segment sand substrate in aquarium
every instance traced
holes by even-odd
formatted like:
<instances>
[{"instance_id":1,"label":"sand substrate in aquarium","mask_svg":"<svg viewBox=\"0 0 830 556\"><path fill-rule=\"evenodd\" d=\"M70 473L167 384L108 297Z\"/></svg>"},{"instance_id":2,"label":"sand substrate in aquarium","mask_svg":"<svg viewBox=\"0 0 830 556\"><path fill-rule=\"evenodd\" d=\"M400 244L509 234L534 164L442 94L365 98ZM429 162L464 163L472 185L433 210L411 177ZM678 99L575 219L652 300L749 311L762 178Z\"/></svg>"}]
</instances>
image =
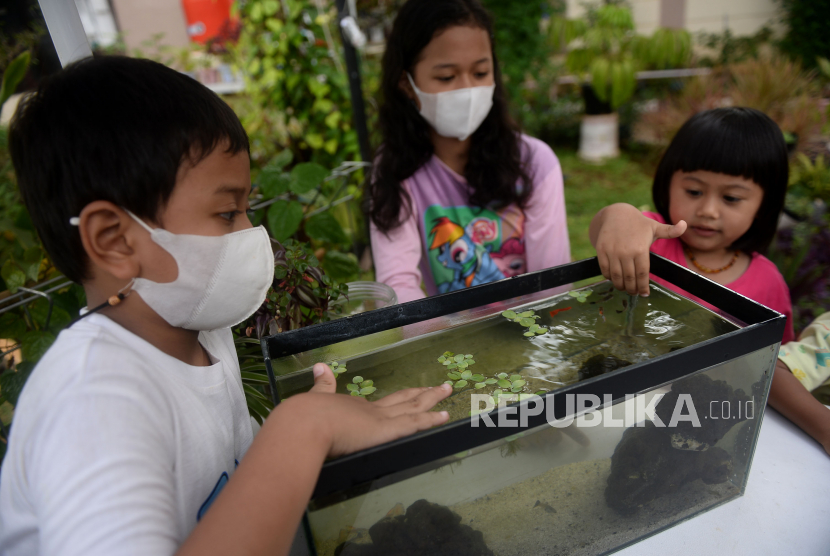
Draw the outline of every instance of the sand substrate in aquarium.
<instances>
[{"instance_id":1,"label":"sand substrate in aquarium","mask_svg":"<svg viewBox=\"0 0 830 556\"><path fill-rule=\"evenodd\" d=\"M592 461L574 463L552 469L534 478L506 488L472 502L455 506L451 509L462 516L462 523L483 532L487 546L498 556L526 556L599 554L705 509L720 501L738 495L738 489L729 483L708 486L699 480L686 484L676 492L653 501L640 509L636 515L623 517L606 505L604 493L610 469L610 458Z\"/></svg>"}]
</instances>

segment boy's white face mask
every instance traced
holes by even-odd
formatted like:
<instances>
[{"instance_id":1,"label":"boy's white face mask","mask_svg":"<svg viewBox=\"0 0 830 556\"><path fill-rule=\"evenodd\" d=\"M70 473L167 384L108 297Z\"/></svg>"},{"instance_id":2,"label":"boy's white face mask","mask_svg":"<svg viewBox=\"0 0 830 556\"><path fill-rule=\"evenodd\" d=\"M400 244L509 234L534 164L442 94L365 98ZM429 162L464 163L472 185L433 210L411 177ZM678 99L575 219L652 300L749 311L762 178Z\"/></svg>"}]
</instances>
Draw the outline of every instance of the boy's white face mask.
<instances>
[{"instance_id":1,"label":"boy's white face mask","mask_svg":"<svg viewBox=\"0 0 830 556\"><path fill-rule=\"evenodd\" d=\"M261 306L274 277L274 258L268 234L262 226L218 236L175 234L160 228L151 228L133 213L126 211L141 225L150 232L152 240L172 255L178 267L178 276L173 282L159 283L137 277L132 288L152 309L173 326L193 330L211 330L235 326L249 317Z\"/></svg>"},{"instance_id":2,"label":"boy's white face mask","mask_svg":"<svg viewBox=\"0 0 830 556\"><path fill-rule=\"evenodd\" d=\"M459 89L437 93L425 93L416 86L411 75L407 73L408 78L420 102L420 113L424 118L436 131L440 136L456 138L463 141L475 132L492 109L495 85L483 86Z\"/></svg>"}]
</instances>

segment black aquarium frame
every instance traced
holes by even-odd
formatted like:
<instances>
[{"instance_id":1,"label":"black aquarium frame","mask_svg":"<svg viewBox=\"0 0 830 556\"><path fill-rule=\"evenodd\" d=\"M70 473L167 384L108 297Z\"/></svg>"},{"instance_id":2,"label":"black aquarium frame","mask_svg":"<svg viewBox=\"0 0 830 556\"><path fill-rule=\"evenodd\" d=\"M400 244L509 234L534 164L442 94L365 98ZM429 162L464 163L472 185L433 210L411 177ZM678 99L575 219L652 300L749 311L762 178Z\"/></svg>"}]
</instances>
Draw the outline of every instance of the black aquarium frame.
<instances>
[{"instance_id":1,"label":"black aquarium frame","mask_svg":"<svg viewBox=\"0 0 830 556\"><path fill-rule=\"evenodd\" d=\"M567 418L564 394L611 395L614 403L628 396L648 391L710 367L748 354L781 341L785 325L785 316L651 252L651 273L675 285L744 323L744 327L709 340L603 375L546 393L543 397L547 408L552 402L556 419ZM280 402L271 360L454 313L554 288L602 275L595 257L486 284L351 316L262 338L262 347L275 404ZM312 499L326 498L346 490L371 490L371 482L516 434L518 427L471 427L472 420L460 420L423 432L326 462L321 471ZM510 420L516 421L514 405L494 409L489 415L496 423L501 411L511 415ZM547 423L545 412L529 417L527 430Z\"/></svg>"}]
</instances>

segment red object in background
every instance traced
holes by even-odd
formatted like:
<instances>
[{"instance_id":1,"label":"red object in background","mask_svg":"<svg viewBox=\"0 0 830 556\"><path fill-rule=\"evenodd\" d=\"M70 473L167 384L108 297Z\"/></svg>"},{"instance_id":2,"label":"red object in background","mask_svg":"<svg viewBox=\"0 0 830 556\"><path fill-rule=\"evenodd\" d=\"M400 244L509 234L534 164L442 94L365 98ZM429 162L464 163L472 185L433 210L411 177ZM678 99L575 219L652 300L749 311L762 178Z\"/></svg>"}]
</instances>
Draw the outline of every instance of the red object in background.
<instances>
[{"instance_id":1,"label":"red object in background","mask_svg":"<svg viewBox=\"0 0 830 556\"><path fill-rule=\"evenodd\" d=\"M191 41L203 44L226 34L228 29L234 27L236 22L231 22L231 7L234 0L181 0L187 23L187 31Z\"/></svg>"}]
</instances>

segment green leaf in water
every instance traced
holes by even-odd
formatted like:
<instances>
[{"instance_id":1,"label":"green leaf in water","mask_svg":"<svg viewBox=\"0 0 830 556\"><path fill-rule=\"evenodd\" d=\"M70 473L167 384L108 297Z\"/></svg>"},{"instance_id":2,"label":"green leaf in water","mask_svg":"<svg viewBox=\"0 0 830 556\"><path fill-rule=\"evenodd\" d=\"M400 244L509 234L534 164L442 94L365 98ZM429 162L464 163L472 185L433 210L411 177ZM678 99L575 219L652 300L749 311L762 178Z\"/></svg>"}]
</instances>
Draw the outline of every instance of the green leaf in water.
<instances>
[{"instance_id":1,"label":"green leaf in water","mask_svg":"<svg viewBox=\"0 0 830 556\"><path fill-rule=\"evenodd\" d=\"M456 372L451 372L446 375L451 379L453 380L457 380L461 378L460 374Z\"/></svg>"},{"instance_id":2,"label":"green leaf in water","mask_svg":"<svg viewBox=\"0 0 830 556\"><path fill-rule=\"evenodd\" d=\"M475 384L475 388L478 389L479 389L483 388L487 386L487 384L482 382L480 382Z\"/></svg>"},{"instance_id":3,"label":"green leaf in water","mask_svg":"<svg viewBox=\"0 0 830 556\"><path fill-rule=\"evenodd\" d=\"M448 360L443 361L443 365L447 366L452 364L454 362L450 359L446 359Z\"/></svg>"},{"instance_id":4,"label":"green leaf in water","mask_svg":"<svg viewBox=\"0 0 830 556\"><path fill-rule=\"evenodd\" d=\"M361 394L359 395L365 396L371 394L376 391L376 387L368 386L370 387L365 387L360 389L359 393Z\"/></svg>"},{"instance_id":5,"label":"green leaf in water","mask_svg":"<svg viewBox=\"0 0 830 556\"><path fill-rule=\"evenodd\" d=\"M362 387L360 388L371 387L373 386L373 380L366 380L368 381L363 381L360 386Z\"/></svg>"},{"instance_id":6,"label":"green leaf in water","mask_svg":"<svg viewBox=\"0 0 830 556\"><path fill-rule=\"evenodd\" d=\"M355 376L352 381L353 383L357 384L363 382L363 377L359 376Z\"/></svg>"},{"instance_id":7,"label":"green leaf in water","mask_svg":"<svg viewBox=\"0 0 830 556\"><path fill-rule=\"evenodd\" d=\"M360 395L359 391L354 390L356 391L350 391L350 395L355 396L360 396Z\"/></svg>"},{"instance_id":8,"label":"green leaf in water","mask_svg":"<svg viewBox=\"0 0 830 556\"><path fill-rule=\"evenodd\" d=\"M526 332L522 334L524 335L522 336L529 337L533 337L537 335L533 332Z\"/></svg>"},{"instance_id":9,"label":"green leaf in water","mask_svg":"<svg viewBox=\"0 0 830 556\"><path fill-rule=\"evenodd\" d=\"M348 384L346 387L348 390L354 392L359 391L359 387L355 384Z\"/></svg>"},{"instance_id":10,"label":"green leaf in water","mask_svg":"<svg viewBox=\"0 0 830 556\"><path fill-rule=\"evenodd\" d=\"M447 366L447 369L454 369L458 368L458 364L454 363L452 363Z\"/></svg>"},{"instance_id":11,"label":"green leaf in water","mask_svg":"<svg viewBox=\"0 0 830 556\"><path fill-rule=\"evenodd\" d=\"M521 321L523 317L517 316L513 319L513 322L517 322L517 323Z\"/></svg>"},{"instance_id":12,"label":"green leaf in water","mask_svg":"<svg viewBox=\"0 0 830 556\"><path fill-rule=\"evenodd\" d=\"M500 380L499 380L497 384L501 387L504 388L509 388L511 387L511 383L508 380L502 379Z\"/></svg>"},{"instance_id":13,"label":"green leaf in water","mask_svg":"<svg viewBox=\"0 0 830 556\"><path fill-rule=\"evenodd\" d=\"M522 378L521 375L517 374L514 374L510 375L510 380L513 381L518 380Z\"/></svg>"},{"instance_id":14,"label":"green leaf in water","mask_svg":"<svg viewBox=\"0 0 830 556\"><path fill-rule=\"evenodd\" d=\"M471 376L472 380L474 380L478 382L483 382L485 381L485 377L483 375L477 374L475 374Z\"/></svg>"},{"instance_id":15,"label":"green leaf in water","mask_svg":"<svg viewBox=\"0 0 830 556\"><path fill-rule=\"evenodd\" d=\"M456 363L459 363L463 361L464 359L464 355L460 354L456 355L453 358Z\"/></svg>"},{"instance_id":16,"label":"green leaf in water","mask_svg":"<svg viewBox=\"0 0 830 556\"><path fill-rule=\"evenodd\" d=\"M529 311L525 311L521 313L519 313L519 316L526 318L534 315L534 311L530 310Z\"/></svg>"},{"instance_id":17,"label":"green leaf in water","mask_svg":"<svg viewBox=\"0 0 830 556\"><path fill-rule=\"evenodd\" d=\"M487 379L484 382L489 385L495 384L497 383L497 379L491 378Z\"/></svg>"},{"instance_id":18,"label":"green leaf in water","mask_svg":"<svg viewBox=\"0 0 830 556\"><path fill-rule=\"evenodd\" d=\"M448 380L444 382L444 384L448 384L452 385L453 384L453 380Z\"/></svg>"},{"instance_id":19,"label":"green leaf in water","mask_svg":"<svg viewBox=\"0 0 830 556\"><path fill-rule=\"evenodd\" d=\"M511 390L513 393L517 393L521 391L522 389L522 387L515 387L515 386L511 388Z\"/></svg>"},{"instance_id":20,"label":"green leaf in water","mask_svg":"<svg viewBox=\"0 0 830 556\"><path fill-rule=\"evenodd\" d=\"M502 372L497 375L497 377L501 379L505 379L508 378L509 375L506 373Z\"/></svg>"},{"instance_id":21,"label":"green leaf in water","mask_svg":"<svg viewBox=\"0 0 830 556\"><path fill-rule=\"evenodd\" d=\"M568 294L572 297L578 297L580 296L580 292L576 291L569 291Z\"/></svg>"},{"instance_id":22,"label":"green leaf in water","mask_svg":"<svg viewBox=\"0 0 830 556\"><path fill-rule=\"evenodd\" d=\"M461 373L461 378L467 380L471 379L472 375L472 372L468 370L466 370Z\"/></svg>"},{"instance_id":23,"label":"green leaf in water","mask_svg":"<svg viewBox=\"0 0 830 556\"><path fill-rule=\"evenodd\" d=\"M517 379L512 382L513 389L514 388L520 388L526 385L526 381L522 379Z\"/></svg>"},{"instance_id":24,"label":"green leaf in water","mask_svg":"<svg viewBox=\"0 0 830 556\"><path fill-rule=\"evenodd\" d=\"M339 365L340 364L336 361L334 361L330 363L330 367L335 368L337 368Z\"/></svg>"},{"instance_id":25,"label":"green leaf in water","mask_svg":"<svg viewBox=\"0 0 830 556\"><path fill-rule=\"evenodd\" d=\"M465 354L465 359L472 359L473 357L473 355L471 354Z\"/></svg>"},{"instance_id":26,"label":"green leaf in water","mask_svg":"<svg viewBox=\"0 0 830 556\"><path fill-rule=\"evenodd\" d=\"M526 318L522 318L519 322L519 324L525 327L528 327L534 324L536 324L535 323L534 319L529 318L525 317Z\"/></svg>"},{"instance_id":27,"label":"green leaf in water","mask_svg":"<svg viewBox=\"0 0 830 556\"><path fill-rule=\"evenodd\" d=\"M537 335L543 335L547 333L549 329L545 328L540 328L535 331L536 336Z\"/></svg>"},{"instance_id":28,"label":"green leaf in water","mask_svg":"<svg viewBox=\"0 0 830 556\"><path fill-rule=\"evenodd\" d=\"M438 362L444 363L446 361L446 357L442 355L438 358Z\"/></svg>"},{"instance_id":29,"label":"green leaf in water","mask_svg":"<svg viewBox=\"0 0 830 556\"><path fill-rule=\"evenodd\" d=\"M462 388L468 384L469 383L465 380L461 380L457 382L456 382L454 386L456 388Z\"/></svg>"},{"instance_id":30,"label":"green leaf in water","mask_svg":"<svg viewBox=\"0 0 830 556\"><path fill-rule=\"evenodd\" d=\"M465 361L461 361L463 362L458 363L458 368L462 369L466 369L468 367L468 363Z\"/></svg>"},{"instance_id":31,"label":"green leaf in water","mask_svg":"<svg viewBox=\"0 0 830 556\"><path fill-rule=\"evenodd\" d=\"M513 319L516 317L516 313L515 312L511 310L507 310L502 313L502 317L503 316L509 319Z\"/></svg>"},{"instance_id":32,"label":"green leaf in water","mask_svg":"<svg viewBox=\"0 0 830 556\"><path fill-rule=\"evenodd\" d=\"M476 361L472 359L469 359L465 360L468 366L476 363Z\"/></svg>"},{"instance_id":33,"label":"green leaf in water","mask_svg":"<svg viewBox=\"0 0 830 556\"><path fill-rule=\"evenodd\" d=\"M534 323L535 324L531 324L528 329L529 331L534 332L540 328L540 327L538 324Z\"/></svg>"}]
</instances>

